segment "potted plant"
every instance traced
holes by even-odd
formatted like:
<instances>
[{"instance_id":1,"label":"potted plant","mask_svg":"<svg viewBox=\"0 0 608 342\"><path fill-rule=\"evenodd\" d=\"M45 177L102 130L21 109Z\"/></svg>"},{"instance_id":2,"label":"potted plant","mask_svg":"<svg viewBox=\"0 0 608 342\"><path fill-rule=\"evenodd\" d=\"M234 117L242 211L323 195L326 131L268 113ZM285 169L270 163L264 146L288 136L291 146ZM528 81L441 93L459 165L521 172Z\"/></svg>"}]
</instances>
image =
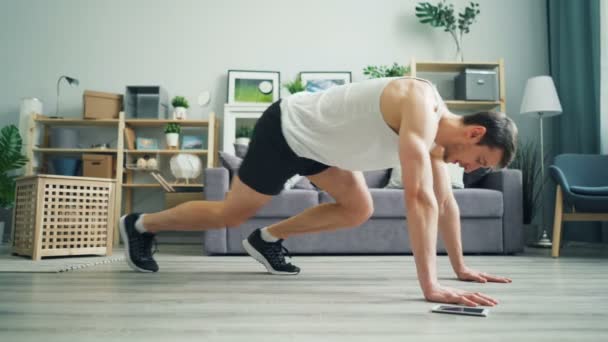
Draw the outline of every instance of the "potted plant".
<instances>
[{"instance_id":1,"label":"potted plant","mask_svg":"<svg viewBox=\"0 0 608 342\"><path fill-rule=\"evenodd\" d=\"M179 145L179 135L181 132L181 127L179 124L175 123L168 123L165 129L166 142L169 149L177 149Z\"/></svg>"},{"instance_id":2,"label":"potted plant","mask_svg":"<svg viewBox=\"0 0 608 342\"><path fill-rule=\"evenodd\" d=\"M392 66L387 66L383 65L379 66L368 66L363 69L363 74L367 76L370 79L376 78L404 76L410 72L410 66L402 66L395 62Z\"/></svg>"},{"instance_id":3,"label":"potted plant","mask_svg":"<svg viewBox=\"0 0 608 342\"><path fill-rule=\"evenodd\" d=\"M22 140L18 128L14 125L7 125L0 132L0 224L2 228L0 230L0 245L4 240L3 230L9 230L12 225L13 207L15 199L15 181L17 170L26 164L27 158L21 154L22 146Z\"/></svg>"},{"instance_id":4,"label":"potted plant","mask_svg":"<svg viewBox=\"0 0 608 342\"><path fill-rule=\"evenodd\" d=\"M519 169L522 173L523 205L523 222L527 227L528 233L533 234L538 234L538 230L536 226L531 224L541 205L543 189L546 181L541 179L541 167L539 155L540 153L537 144L532 141L519 141L517 152L513 161L509 167L513 169ZM530 239L537 239L536 235Z\"/></svg>"},{"instance_id":5,"label":"potted plant","mask_svg":"<svg viewBox=\"0 0 608 342\"><path fill-rule=\"evenodd\" d=\"M291 94L295 94L299 92L301 92L305 90L305 88L302 82L301 77L299 74L294 81L285 83L284 86L289 92Z\"/></svg>"},{"instance_id":6,"label":"potted plant","mask_svg":"<svg viewBox=\"0 0 608 342\"><path fill-rule=\"evenodd\" d=\"M174 108L173 115L173 119L176 120L185 120L187 115L187 109L189 108L189 104L186 98L182 96L175 96L172 100L172 105Z\"/></svg>"},{"instance_id":7,"label":"potted plant","mask_svg":"<svg viewBox=\"0 0 608 342\"><path fill-rule=\"evenodd\" d=\"M236 132L236 138L234 144L235 151L235 155L239 157L244 158L250 142L251 137L253 133L253 129L249 126L240 126Z\"/></svg>"},{"instance_id":8,"label":"potted plant","mask_svg":"<svg viewBox=\"0 0 608 342\"><path fill-rule=\"evenodd\" d=\"M472 2L464 8L464 12L460 12L457 20L454 14L454 8L452 4L447 4L444 0L436 5L425 2L418 3L415 8L417 17L420 18L420 22L424 24L429 24L434 27L443 28L445 32L449 32L452 36L455 42L457 50L456 55L456 60L462 62L464 59L462 45L463 35L470 32L470 26L474 23L476 18L480 13L479 4Z\"/></svg>"}]
</instances>

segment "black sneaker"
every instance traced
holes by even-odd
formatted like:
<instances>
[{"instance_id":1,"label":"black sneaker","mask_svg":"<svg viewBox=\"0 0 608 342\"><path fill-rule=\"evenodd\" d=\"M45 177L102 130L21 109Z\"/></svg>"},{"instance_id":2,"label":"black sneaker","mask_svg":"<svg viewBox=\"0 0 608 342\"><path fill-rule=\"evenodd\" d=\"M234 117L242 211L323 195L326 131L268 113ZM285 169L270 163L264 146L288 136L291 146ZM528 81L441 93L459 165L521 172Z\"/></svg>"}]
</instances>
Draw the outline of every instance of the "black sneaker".
<instances>
[{"instance_id":1,"label":"black sneaker","mask_svg":"<svg viewBox=\"0 0 608 342\"><path fill-rule=\"evenodd\" d=\"M141 233L135 229L135 223L139 217L139 214L134 213L121 217L119 226L122 239L125 245L125 254L127 262L132 269L141 272L157 272L159 269L158 265L153 258L154 251L152 251L152 245L156 242L154 234L148 233Z\"/></svg>"},{"instance_id":2,"label":"black sneaker","mask_svg":"<svg viewBox=\"0 0 608 342\"><path fill-rule=\"evenodd\" d=\"M264 241L261 236L261 229L256 229L249 237L242 242L243 246L249 255L264 265L271 274L280 275L294 275L300 273L300 268L285 261L285 255L289 256L289 252L282 244L283 240L281 239L273 243Z\"/></svg>"}]
</instances>

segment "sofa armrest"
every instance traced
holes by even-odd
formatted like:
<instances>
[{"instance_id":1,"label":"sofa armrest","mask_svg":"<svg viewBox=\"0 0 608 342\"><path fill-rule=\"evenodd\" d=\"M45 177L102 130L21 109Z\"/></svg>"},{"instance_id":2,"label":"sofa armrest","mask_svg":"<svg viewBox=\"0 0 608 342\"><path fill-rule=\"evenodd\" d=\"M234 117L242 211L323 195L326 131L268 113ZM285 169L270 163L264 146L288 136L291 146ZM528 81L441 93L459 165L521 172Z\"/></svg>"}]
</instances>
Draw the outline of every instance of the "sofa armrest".
<instances>
[{"instance_id":1,"label":"sofa armrest","mask_svg":"<svg viewBox=\"0 0 608 342\"><path fill-rule=\"evenodd\" d=\"M223 201L229 189L229 173L227 169L222 167L218 167L216 168L206 168L204 171L204 177L205 183L204 190L205 200L210 201ZM214 229L206 230L203 235L203 250L205 254L226 254L227 250L227 236L226 227L219 227Z\"/></svg>"},{"instance_id":2,"label":"sofa armrest","mask_svg":"<svg viewBox=\"0 0 608 342\"><path fill-rule=\"evenodd\" d=\"M229 189L229 172L226 168L220 167L214 168L208 168L204 169L204 174L205 184L204 188L205 200L214 201L219 201L224 199L226 194Z\"/></svg>"},{"instance_id":3,"label":"sofa armrest","mask_svg":"<svg viewBox=\"0 0 608 342\"><path fill-rule=\"evenodd\" d=\"M503 203L504 207L503 220L503 252L507 253L522 252L524 245L523 222L523 198L522 175L520 170L508 169L503 169L487 174L479 183L478 187L483 188L501 191L503 194Z\"/></svg>"}]
</instances>

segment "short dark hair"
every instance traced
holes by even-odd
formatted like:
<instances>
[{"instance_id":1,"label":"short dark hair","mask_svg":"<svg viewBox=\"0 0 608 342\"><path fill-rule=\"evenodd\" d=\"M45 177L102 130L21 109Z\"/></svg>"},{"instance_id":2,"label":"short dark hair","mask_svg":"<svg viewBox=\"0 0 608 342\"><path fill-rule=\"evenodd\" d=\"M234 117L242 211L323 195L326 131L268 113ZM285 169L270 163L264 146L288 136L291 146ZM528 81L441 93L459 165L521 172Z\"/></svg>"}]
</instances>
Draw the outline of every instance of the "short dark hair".
<instances>
[{"instance_id":1,"label":"short dark hair","mask_svg":"<svg viewBox=\"0 0 608 342\"><path fill-rule=\"evenodd\" d=\"M515 156L516 152L518 130L514 122L505 113L486 111L464 116L464 125L478 125L486 128L486 132L478 144L483 145L493 148L497 148L503 150L503 155L498 167L504 168L509 165Z\"/></svg>"}]
</instances>

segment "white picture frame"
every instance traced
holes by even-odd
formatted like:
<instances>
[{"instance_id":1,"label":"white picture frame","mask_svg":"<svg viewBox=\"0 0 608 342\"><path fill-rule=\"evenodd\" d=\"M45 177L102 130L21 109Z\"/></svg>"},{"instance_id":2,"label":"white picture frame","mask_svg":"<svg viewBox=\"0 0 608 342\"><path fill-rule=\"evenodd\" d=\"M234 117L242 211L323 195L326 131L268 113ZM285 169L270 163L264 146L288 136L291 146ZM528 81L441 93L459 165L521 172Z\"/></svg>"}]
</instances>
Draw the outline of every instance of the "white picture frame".
<instances>
[{"instance_id":1,"label":"white picture frame","mask_svg":"<svg viewBox=\"0 0 608 342\"><path fill-rule=\"evenodd\" d=\"M300 77L306 92L317 92L326 90L332 87L348 84L352 82L352 75L350 71L305 71L300 73Z\"/></svg>"},{"instance_id":2,"label":"white picture frame","mask_svg":"<svg viewBox=\"0 0 608 342\"><path fill-rule=\"evenodd\" d=\"M276 71L260 71L238 70L228 70L228 93L227 104L241 104L245 105L258 104L272 104L280 99L280 72Z\"/></svg>"}]
</instances>

